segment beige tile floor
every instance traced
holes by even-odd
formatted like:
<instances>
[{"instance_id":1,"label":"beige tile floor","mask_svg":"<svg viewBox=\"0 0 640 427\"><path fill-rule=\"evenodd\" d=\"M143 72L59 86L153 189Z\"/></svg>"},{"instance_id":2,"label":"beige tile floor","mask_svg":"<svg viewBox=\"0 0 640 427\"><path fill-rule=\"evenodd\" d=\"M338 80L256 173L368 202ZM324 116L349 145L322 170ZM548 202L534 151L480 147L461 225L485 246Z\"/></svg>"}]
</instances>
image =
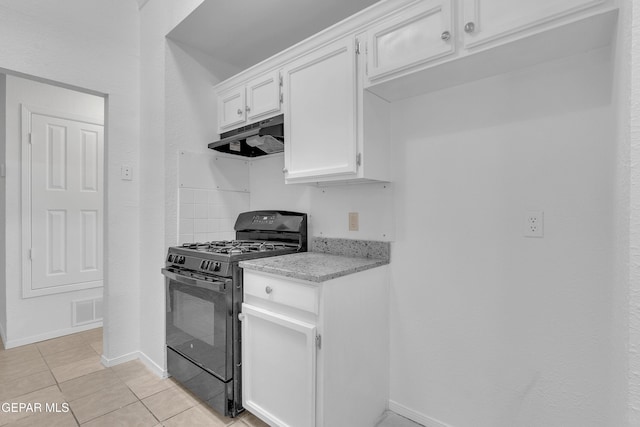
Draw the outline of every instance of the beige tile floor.
<instances>
[{"instance_id":1,"label":"beige tile floor","mask_svg":"<svg viewBox=\"0 0 640 427\"><path fill-rule=\"evenodd\" d=\"M195 427L202 426L266 427L267 425L248 412L237 418L231 419L217 414L171 379L160 379L137 360L106 369L99 360L102 350L102 328L88 331L7 350L0 344L0 426L34 426L61 427L82 425L88 427L139 426Z\"/></svg>"}]
</instances>

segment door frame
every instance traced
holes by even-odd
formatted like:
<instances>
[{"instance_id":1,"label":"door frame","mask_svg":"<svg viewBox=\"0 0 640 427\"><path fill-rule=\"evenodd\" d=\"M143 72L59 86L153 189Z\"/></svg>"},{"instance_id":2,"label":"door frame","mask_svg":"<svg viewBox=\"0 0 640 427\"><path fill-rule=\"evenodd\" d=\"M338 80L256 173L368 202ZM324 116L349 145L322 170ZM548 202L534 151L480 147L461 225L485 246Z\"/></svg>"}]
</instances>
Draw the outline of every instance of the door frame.
<instances>
[{"instance_id":1,"label":"door frame","mask_svg":"<svg viewBox=\"0 0 640 427\"><path fill-rule=\"evenodd\" d=\"M22 103L21 108L21 159L20 163L21 173L21 249L20 247L22 276L21 280L22 298L29 298L100 287L104 286L105 254L102 255L103 269L103 279L100 285L93 283L65 285L53 288L35 290L31 288L31 266L30 253L32 236L31 229L32 218L31 191L31 176L32 146L29 141L33 114L88 123L104 127L105 118L84 116L67 113L44 107L30 105ZM105 197L106 189L103 181L103 213L102 218L103 236L106 223L104 213L106 209ZM103 171L106 165L104 136L103 138Z\"/></svg>"}]
</instances>

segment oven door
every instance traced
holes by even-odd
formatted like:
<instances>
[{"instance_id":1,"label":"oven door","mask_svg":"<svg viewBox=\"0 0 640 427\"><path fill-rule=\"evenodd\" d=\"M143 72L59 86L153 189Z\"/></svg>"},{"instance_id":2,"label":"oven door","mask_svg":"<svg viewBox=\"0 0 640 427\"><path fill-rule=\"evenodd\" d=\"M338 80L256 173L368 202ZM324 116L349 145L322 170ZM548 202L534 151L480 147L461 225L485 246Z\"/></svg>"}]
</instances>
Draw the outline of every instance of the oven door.
<instances>
[{"instance_id":1,"label":"oven door","mask_svg":"<svg viewBox=\"0 0 640 427\"><path fill-rule=\"evenodd\" d=\"M166 277L167 298L166 309L166 335L168 347L221 380L225 382L233 378L232 343L232 280L227 278L185 273L172 268L166 268L161 271Z\"/></svg>"}]
</instances>

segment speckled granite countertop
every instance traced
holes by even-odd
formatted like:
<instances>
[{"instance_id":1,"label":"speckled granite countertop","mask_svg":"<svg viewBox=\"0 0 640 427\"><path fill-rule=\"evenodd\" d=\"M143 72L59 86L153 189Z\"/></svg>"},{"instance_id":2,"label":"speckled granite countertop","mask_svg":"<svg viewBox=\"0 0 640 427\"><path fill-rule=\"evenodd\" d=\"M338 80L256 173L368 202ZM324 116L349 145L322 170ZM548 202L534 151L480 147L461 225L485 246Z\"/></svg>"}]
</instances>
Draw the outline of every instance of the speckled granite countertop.
<instances>
[{"instance_id":1,"label":"speckled granite countertop","mask_svg":"<svg viewBox=\"0 0 640 427\"><path fill-rule=\"evenodd\" d=\"M287 277L315 282L322 282L350 274L384 265L389 263L389 259L364 258L315 252L305 252L295 254L278 256L252 260L241 261L239 265L244 269L264 272Z\"/></svg>"}]
</instances>

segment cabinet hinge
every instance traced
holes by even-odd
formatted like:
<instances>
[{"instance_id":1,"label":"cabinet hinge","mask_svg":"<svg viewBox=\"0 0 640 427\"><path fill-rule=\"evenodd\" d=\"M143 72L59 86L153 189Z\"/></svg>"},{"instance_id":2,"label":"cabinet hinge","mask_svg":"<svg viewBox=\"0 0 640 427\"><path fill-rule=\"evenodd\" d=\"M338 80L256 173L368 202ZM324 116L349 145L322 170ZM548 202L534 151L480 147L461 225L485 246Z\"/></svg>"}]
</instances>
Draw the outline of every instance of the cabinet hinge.
<instances>
[{"instance_id":1,"label":"cabinet hinge","mask_svg":"<svg viewBox=\"0 0 640 427\"><path fill-rule=\"evenodd\" d=\"M361 166L361 153L358 153L356 157L356 162L357 166Z\"/></svg>"},{"instance_id":2,"label":"cabinet hinge","mask_svg":"<svg viewBox=\"0 0 640 427\"><path fill-rule=\"evenodd\" d=\"M32 142L32 133L30 133L32 132L28 133L28 143L31 144Z\"/></svg>"},{"instance_id":3,"label":"cabinet hinge","mask_svg":"<svg viewBox=\"0 0 640 427\"><path fill-rule=\"evenodd\" d=\"M317 349L321 349L321 335L319 334L317 335L316 336L316 345Z\"/></svg>"},{"instance_id":4,"label":"cabinet hinge","mask_svg":"<svg viewBox=\"0 0 640 427\"><path fill-rule=\"evenodd\" d=\"M282 87L283 85L283 77L281 73L279 75L279 86Z\"/></svg>"},{"instance_id":5,"label":"cabinet hinge","mask_svg":"<svg viewBox=\"0 0 640 427\"><path fill-rule=\"evenodd\" d=\"M280 104L283 104L283 95L284 94L280 93Z\"/></svg>"},{"instance_id":6,"label":"cabinet hinge","mask_svg":"<svg viewBox=\"0 0 640 427\"><path fill-rule=\"evenodd\" d=\"M32 248L28 250L28 256L30 260L33 260L33 254L34 256L33 250Z\"/></svg>"},{"instance_id":7,"label":"cabinet hinge","mask_svg":"<svg viewBox=\"0 0 640 427\"><path fill-rule=\"evenodd\" d=\"M355 46L355 50L357 55L359 55L361 53L360 48L360 43L358 39L356 39Z\"/></svg>"}]
</instances>

